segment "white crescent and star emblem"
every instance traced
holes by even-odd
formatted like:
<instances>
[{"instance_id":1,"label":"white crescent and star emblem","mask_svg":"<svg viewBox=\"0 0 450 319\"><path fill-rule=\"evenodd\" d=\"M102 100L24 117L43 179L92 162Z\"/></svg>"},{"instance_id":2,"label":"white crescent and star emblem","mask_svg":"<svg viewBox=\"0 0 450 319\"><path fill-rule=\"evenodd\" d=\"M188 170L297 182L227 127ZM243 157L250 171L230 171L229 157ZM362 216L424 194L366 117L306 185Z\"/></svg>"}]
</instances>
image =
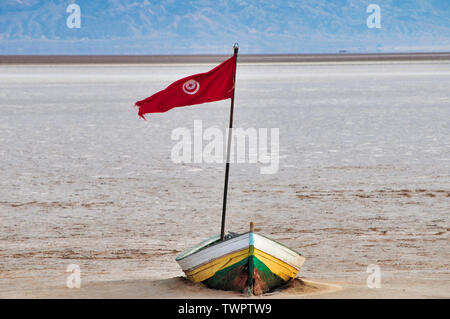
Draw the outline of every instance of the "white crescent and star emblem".
<instances>
[{"instance_id":1,"label":"white crescent and star emblem","mask_svg":"<svg viewBox=\"0 0 450 319\"><path fill-rule=\"evenodd\" d=\"M187 94L192 95L198 92L200 86L199 82L193 79L192 79L185 82L182 87L183 91Z\"/></svg>"}]
</instances>

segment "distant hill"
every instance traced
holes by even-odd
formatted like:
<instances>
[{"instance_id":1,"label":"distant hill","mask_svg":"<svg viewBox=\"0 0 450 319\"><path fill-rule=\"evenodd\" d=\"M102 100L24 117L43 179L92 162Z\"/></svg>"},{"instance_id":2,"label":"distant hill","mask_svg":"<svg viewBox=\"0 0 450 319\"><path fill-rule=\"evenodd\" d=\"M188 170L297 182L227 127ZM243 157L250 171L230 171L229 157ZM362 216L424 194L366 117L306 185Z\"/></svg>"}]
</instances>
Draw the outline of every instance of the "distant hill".
<instances>
[{"instance_id":1,"label":"distant hill","mask_svg":"<svg viewBox=\"0 0 450 319\"><path fill-rule=\"evenodd\" d=\"M110 0L106 1L79 0L74 2L81 7L81 29L69 29L66 25L66 7L74 1L3 0L0 6L0 54L215 54L230 53L232 44L238 40L242 53L337 53L342 50L353 53L364 52L379 52L450 51L450 0L407 0L403 1L379 0L366 1L362 0L304 1L267 0L249 1L242 0L224 1L177 1L173 0L155 1ZM366 8L369 3L377 3L381 9L381 29L369 29L366 24L367 17Z\"/></svg>"}]
</instances>

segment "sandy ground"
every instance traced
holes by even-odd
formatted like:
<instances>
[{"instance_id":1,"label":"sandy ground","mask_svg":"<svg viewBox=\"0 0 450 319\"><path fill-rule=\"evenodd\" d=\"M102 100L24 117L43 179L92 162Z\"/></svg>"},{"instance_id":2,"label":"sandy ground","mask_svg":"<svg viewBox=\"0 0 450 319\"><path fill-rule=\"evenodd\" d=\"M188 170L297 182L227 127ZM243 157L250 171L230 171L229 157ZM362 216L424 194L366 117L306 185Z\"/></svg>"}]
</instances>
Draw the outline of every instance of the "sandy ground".
<instances>
[{"instance_id":1,"label":"sandy ground","mask_svg":"<svg viewBox=\"0 0 450 319\"><path fill-rule=\"evenodd\" d=\"M319 299L323 298L342 299L354 298L359 299L366 299L431 298L450 298L450 284L448 278L436 279L432 281L418 278L413 279L409 282L394 280L387 281L379 288L370 288L360 283L316 281L297 278L283 287L261 296L249 296L236 292L212 290L200 283L191 283L184 276L158 280L149 280L149 279L94 282L85 285L83 283L80 288L70 288L62 286L49 288L37 287L33 288L27 287L22 290L17 287L11 287L2 291L0 295L1 298L65 298L69 299L100 298L138 299L142 298L161 299L167 298L176 299L180 298L195 299L223 299L232 298L269 299L273 298L280 299L297 299L310 298Z\"/></svg>"},{"instance_id":2,"label":"sandy ground","mask_svg":"<svg viewBox=\"0 0 450 319\"><path fill-rule=\"evenodd\" d=\"M123 66L119 65L23 66L0 66L0 298L63 297L223 298L241 296L233 293L214 291L186 282L175 258L180 252L219 232L224 165L201 163L177 164L170 160L171 149L175 143L171 138L171 131L178 127L192 128L194 120L202 119L204 127L225 127L228 123L229 101L178 109L152 116L146 122L138 118L132 103L184 76L208 70L210 65L157 65ZM450 298L450 278L449 220L450 204L450 63L429 61L412 63L239 64L235 118L235 127L280 128L280 164L277 174L261 175L258 164L231 164L227 230L245 232L251 219L255 222L255 230L302 253L307 259L299 275L307 283L261 297L304 298ZM73 290L66 287L67 267L76 263L81 269L82 288ZM373 263L381 269L381 289L368 289L366 268Z\"/></svg>"}]
</instances>

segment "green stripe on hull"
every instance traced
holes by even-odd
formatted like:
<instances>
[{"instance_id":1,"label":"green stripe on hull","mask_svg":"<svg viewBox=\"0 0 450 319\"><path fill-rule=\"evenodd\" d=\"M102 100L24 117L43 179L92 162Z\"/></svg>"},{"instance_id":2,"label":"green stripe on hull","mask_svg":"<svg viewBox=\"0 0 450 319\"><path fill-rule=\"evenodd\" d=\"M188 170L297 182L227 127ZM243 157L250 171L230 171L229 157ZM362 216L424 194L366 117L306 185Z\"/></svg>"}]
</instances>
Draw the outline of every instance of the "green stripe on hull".
<instances>
[{"instance_id":1,"label":"green stripe on hull","mask_svg":"<svg viewBox=\"0 0 450 319\"><path fill-rule=\"evenodd\" d=\"M259 295L281 286L286 282L277 275L272 272L264 263L255 256L250 256L253 260L254 268L252 294Z\"/></svg>"},{"instance_id":2,"label":"green stripe on hull","mask_svg":"<svg viewBox=\"0 0 450 319\"><path fill-rule=\"evenodd\" d=\"M248 256L250 257L244 259L217 272L212 277L202 282L206 285L211 288L217 289L238 291L246 293L258 295L267 292L284 284L284 280L270 271L270 270L263 262L253 255Z\"/></svg>"},{"instance_id":3,"label":"green stripe on hull","mask_svg":"<svg viewBox=\"0 0 450 319\"><path fill-rule=\"evenodd\" d=\"M254 280L254 276L255 270L254 259L257 257L254 257L254 245L252 244L249 248L248 267L248 272L249 278L248 276L247 293L248 295L253 294ZM253 238L251 236L250 240L251 244L253 241Z\"/></svg>"},{"instance_id":4,"label":"green stripe on hull","mask_svg":"<svg viewBox=\"0 0 450 319\"><path fill-rule=\"evenodd\" d=\"M247 280L248 276L246 271L248 263L248 258L244 258L244 259L236 263L218 271L214 275L202 282L211 288L225 290L233 290L242 291L246 288L247 284Z\"/></svg>"}]
</instances>

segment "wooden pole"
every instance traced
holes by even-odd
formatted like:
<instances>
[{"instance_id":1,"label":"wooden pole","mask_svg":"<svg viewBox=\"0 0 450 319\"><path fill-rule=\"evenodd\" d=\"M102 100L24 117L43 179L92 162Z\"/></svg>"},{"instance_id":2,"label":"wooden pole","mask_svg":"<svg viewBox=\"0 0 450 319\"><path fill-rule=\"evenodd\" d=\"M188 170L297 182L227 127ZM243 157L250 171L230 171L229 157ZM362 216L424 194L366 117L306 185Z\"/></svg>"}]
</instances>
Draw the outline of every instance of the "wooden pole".
<instances>
[{"instance_id":1,"label":"wooden pole","mask_svg":"<svg viewBox=\"0 0 450 319\"><path fill-rule=\"evenodd\" d=\"M226 206L227 201L228 181L230 161L230 153L232 134L233 121L234 101L236 81L236 70L238 50L239 46L236 42L233 47L234 49L235 64L234 71L234 83L232 95L231 100L230 114L229 123L228 142L227 149L227 158L225 172L224 192L223 201L222 217L221 228L221 240L225 240L225 228Z\"/></svg>"}]
</instances>

